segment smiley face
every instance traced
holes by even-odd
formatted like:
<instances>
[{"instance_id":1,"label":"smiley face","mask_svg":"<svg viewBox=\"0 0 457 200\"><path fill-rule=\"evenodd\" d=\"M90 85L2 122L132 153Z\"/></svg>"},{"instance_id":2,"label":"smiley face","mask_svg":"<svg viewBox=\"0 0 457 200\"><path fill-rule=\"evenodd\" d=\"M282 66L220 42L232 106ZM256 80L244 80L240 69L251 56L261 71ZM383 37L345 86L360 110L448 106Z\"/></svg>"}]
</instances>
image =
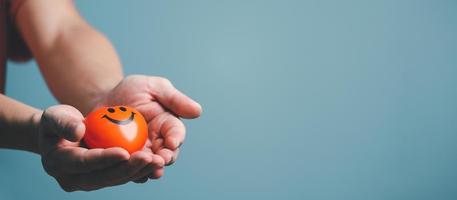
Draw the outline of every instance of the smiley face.
<instances>
[{"instance_id":1,"label":"smiley face","mask_svg":"<svg viewBox=\"0 0 457 200\"><path fill-rule=\"evenodd\" d=\"M125 125L131 123L134 119L136 113L132 111L129 113L131 113L129 117L127 119L121 120L115 119L109 116L108 115L108 114L103 115L102 118L105 118L111 122L115 124L121 125ZM107 108L107 111L112 114L116 112L116 108L109 107L111 108ZM120 112L127 112L127 108L122 106L118 107Z\"/></svg>"},{"instance_id":2,"label":"smiley face","mask_svg":"<svg viewBox=\"0 0 457 200\"><path fill-rule=\"evenodd\" d=\"M83 139L86 145L90 148L100 148L121 147L131 153L142 149L146 141L148 133L147 128L147 124L143 116L138 111L133 108L125 106L113 106L109 107L102 107L92 112L85 118L86 132Z\"/></svg>"}]
</instances>

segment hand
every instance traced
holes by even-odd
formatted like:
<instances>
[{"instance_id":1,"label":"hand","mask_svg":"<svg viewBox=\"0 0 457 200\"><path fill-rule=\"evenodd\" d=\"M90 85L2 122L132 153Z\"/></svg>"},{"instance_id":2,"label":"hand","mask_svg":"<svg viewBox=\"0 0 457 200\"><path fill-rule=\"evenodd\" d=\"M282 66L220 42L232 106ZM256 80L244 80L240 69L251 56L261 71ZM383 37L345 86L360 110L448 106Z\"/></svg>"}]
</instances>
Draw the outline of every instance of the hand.
<instances>
[{"instance_id":1,"label":"hand","mask_svg":"<svg viewBox=\"0 0 457 200\"><path fill-rule=\"evenodd\" d=\"M82 190L87 191L94 190L109 186L119 185L148 175L154 178L160 177L164 166L164 161L161 157L150 152L142 151L136 152L130 155L127 151L121 148L95 149L87 149L81 146L81 141L85 132L84 118L80 112L73 107L65 105L58 105L46 109L42 115L39 125L39 148L42 158L42 163L44 168L47 173L55 178L63 189L68 192L71 191Z\"/></svg>"},{"instance_id":2,"label":"hand","mask_svg":"<svg viewBox=\"0 0 457 200\"><path fill-rule=\"evenodd\" d=\"M143 150L146 153L154 153L160 155L164 160L167 166L176 161L179 151L180 145L184 142L185 134L185 126L178 117L189 118L196 118L201 114L202 110L200 105L174 88L170 81L160 77L154 77L139 75L133 75L125 78L114 88L103 97L96 107L106 106L123 105L134 107L144 116L148 124L149 137ZM147 176L134 181L140 184L148 180ZM148 178L154 178L154 174L150 174Z\"/></svg>"}]
</instances>

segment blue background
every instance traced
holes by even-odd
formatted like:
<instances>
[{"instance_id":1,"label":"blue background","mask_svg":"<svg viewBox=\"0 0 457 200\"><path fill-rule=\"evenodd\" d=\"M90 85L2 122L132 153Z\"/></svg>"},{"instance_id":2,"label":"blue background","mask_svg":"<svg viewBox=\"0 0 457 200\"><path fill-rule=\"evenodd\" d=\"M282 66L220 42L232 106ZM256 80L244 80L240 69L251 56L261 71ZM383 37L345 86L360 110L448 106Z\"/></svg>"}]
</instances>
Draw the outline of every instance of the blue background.
<instances>
[{"instance_id":1,"label":"blue background","mask_svg":"<svg viewBox=\"0 0 457 200\"><path fill-rule=\"evenodd\" d=\"M81 0L76 3L82 14L91 24L110 38L121 57L127 74L139 73L167 77L180 89L200 102L204 108L203 116L199 120L187 121L188 136L178 163L167 169L163 178L143 185L129 184L88 193L84 192L66 193L43 170L38 156L23 152L7 150L0 150L0 199L223 199L402 199L457 199L457 0L388 0L378 1L356 0L341 1L319 0L312 1L286 0L209 0L177 1L171 0L143 1ZM9 65L7 94L26 103L43 108L57 103L46 89L35 63Z\"/></svg>"}]
</instances>

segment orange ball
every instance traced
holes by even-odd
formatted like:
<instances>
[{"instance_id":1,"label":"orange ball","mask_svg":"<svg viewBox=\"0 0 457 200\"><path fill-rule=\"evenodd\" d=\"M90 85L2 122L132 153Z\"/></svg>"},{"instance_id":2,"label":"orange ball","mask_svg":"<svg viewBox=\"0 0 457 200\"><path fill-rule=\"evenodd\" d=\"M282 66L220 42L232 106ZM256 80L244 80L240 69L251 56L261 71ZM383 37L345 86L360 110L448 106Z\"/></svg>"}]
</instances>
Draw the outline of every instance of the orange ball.
<instances>
[{"instance_id":1,"label":"orange ball","mask_svg":"<svg viewBox=\"0 0 457 200\"><path fill-rule=\"evenodd\" d=\"M125 106L114 106L110 107L102 107L90 113L85 119L86 131L83 139L88 148L101 148L120 147L126 150L130 153L141 150L144 146L148 136L147 124L143 116L138 111L133 108Z\"/></svg>"}]
</instances>

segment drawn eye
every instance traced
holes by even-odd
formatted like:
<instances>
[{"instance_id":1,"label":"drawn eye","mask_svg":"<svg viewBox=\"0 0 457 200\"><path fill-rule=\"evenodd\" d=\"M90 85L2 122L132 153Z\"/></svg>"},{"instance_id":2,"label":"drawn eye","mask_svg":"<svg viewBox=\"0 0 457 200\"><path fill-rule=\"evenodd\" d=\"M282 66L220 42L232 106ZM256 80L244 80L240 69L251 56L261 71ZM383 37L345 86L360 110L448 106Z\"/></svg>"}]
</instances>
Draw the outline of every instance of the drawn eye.
<instances>
[{"instance_id":1,"label":"drawn eye","mask_svg":"<svg viewBox=\"0 0 457 200\"><path fill-rule=\"evenodd\" d=\"M124 107L120 107L119 109L124 112L126 111L126 108Z\"/></svg>"},{"instance_id":2,"label":"drawn eye","mask_svg":"<svg viewBox=\"0 0 457 200\"><path fill-rule=\"evenodd\" d=\"M108 108L107 111L111 113L114 113L115 111L116 110L112 108Z\"/></svg>"}]
</instances>

